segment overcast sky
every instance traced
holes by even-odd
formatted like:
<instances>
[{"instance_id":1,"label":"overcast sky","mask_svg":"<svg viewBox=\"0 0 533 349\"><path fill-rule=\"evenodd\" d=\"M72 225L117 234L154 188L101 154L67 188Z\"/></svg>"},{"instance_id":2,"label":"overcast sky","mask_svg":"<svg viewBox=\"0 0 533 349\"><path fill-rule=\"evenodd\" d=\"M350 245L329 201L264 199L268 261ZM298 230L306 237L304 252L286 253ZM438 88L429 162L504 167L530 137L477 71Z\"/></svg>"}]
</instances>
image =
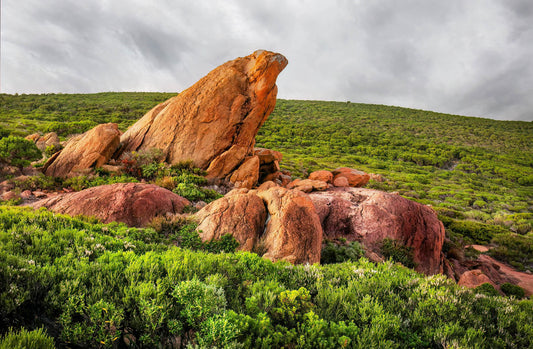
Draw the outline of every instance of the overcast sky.
<instances>
[{"instance_id":1,"label":"overcast sky","mask_svg":"<svg viewBox=\"0 0 533 349\"><path fill-rule=\"evenodd\" d=\"M279 98L348 101L402 106L456 114L512 120L533 120L533 0L337 0L226 0L222 1L178 0L1 0L1 92L6 93L87 93L107 91L181 91L224 62L263 49L281 52L290 62L278 78Z\"/></svg>"}]
</instances>

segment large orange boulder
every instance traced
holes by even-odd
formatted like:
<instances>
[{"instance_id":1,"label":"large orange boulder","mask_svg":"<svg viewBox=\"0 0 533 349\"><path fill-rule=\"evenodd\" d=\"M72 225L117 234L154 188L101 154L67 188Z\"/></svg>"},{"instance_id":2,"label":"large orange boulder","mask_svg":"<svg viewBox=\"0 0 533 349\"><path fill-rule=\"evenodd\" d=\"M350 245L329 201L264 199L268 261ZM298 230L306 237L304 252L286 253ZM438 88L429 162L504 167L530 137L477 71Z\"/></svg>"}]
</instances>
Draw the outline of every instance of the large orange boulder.
<instances>
[{"instance_id":1,"label":"large orange boulder","mask_svg":"<svg viewBox=\"0 0 533 349\"><path fill-rule=\"evenodd\" d=\"M239 250L252 251L263 231L267 214L266 208L261 198L254 194L240 193L238 194L228 195L212 202L195 214L195 218L199 224L197 229L203 241L209 241L215 239L220 239L223 235L230 234L240 243Z\"/></svg>"},{"instance_id":2,"label":"large orange boulder","mask_svg":"<svg viewBox=\"0 0 533 349\"><path fill-rule=\"evenodd\" d=\"M334 188L327 191L315 192L308 194L314 204L324 231L324 237L328 239L345 238L352 241L358 241L364 244L367 249L379 254L381 242L386 238L397 240L407 246L412 247L414 255L414 261L418 263L417 270L426 274L442 273L443 267L442 245L444 241L445 231L435 212L431 208L392 194L375 190L360 188Z\"/></svg>"},{"instance_id":3,"label":"large orange boulder","mask_svg":"<svg viewBox=\"0 0 533 349\"><path fill-rule=\"evenodd\" d=\"M257 192L257 195L263 199L267 206L269 217L265 230L259 241L260 249L265 251L264 257L273 260L285 260L295 264L308 263L320 263L320 258L323 233L319 218L312 202L308 195L298 190L289 190L282 187L272 187L267 190Z\"/></svg>"},{"instance_id":4,"label":"large orange boulder","mask_svg":"<svg viewBox=\"0 0 533 349\"><path fill-rule=\"evenodd\" d=\"M370 179L370 177L367 173L353 169L345 167L341 167L336 169L332 172L334 176L334 181L340 178L346 178L350 187L362 187L367 184ZM335 186L341 186L340 184Z\"/></svg>"},{"instance_id":5,"label":"large orange boulder","mask_svg":"<svg viewBox=\"0 0 533 349\"><path fill-rule=\"evenodd\" d=\"M63 150L55 154L48 160L43 169L44 173L49 176L62 177L67 177L75 175L79 172L91 168L100 167L110 159L120 143L120 132L117 124L111 123L99 125L79 136L70 139Z\"/></svg>"},{"instance_id":6,"label":"large orange boulder","mask_svg":"<svg viewBox=\"0 0 533 349\"><path fill-rule=\"evenodd\" d=\"M35 208L45 207L55 212L74 216L78 215L93 216L105 223L115 221L125 223L130 226L140 227L145 226L155 217L169 214L182 213L185 206L191 205L188 200L168 190L152 184L134 183L117 183L119 184L104 185L83 190L78 192L62 194L35 202L31 206Z\"/></svg>"},{"instance_id":7,"label":"large orange boulder","mask_svg":"<svg viewBox=\"0 0 533 349\"><path fill-rule=\"evenodd\" d=\"M243 161L247 157L253 155L256 134L274 108L277 94L276 78L287 64L287 60L281 54L260 50L248 56L230 61L218 67L192 86L178 95L156 106L125 132L121 138L122 152L156 148L163 150L165 162L172 164L191 159L195 166L207 170L209 178L227 178Z\"/></svg>"}]
</instances>

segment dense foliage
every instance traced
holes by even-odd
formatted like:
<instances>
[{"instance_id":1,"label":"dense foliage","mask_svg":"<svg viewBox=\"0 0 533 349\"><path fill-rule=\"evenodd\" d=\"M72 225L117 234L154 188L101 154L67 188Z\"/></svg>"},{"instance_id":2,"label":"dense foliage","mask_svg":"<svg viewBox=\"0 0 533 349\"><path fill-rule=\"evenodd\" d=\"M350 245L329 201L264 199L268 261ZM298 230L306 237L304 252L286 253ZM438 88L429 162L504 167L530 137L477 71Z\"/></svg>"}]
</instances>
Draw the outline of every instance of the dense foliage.
<instances>
[{"instance_id":1,"label":"dense foliage","mask_svg":"<svg viewBox=\"0 0 533 349\"><path fill-rule=\"evenodd\" d=\"M56 344L72 347L115 347L120 346L153 347L159 344L176 347L194 344L204 347L241 347L360 348L364 347L395 348L401 347L424 348L458 347L517 348L531 347L533 331L530 321L533 315L533 301L485 295L461 288L443 276L424 277L409 269L389 262L376 265L364 260L319 266L295 266L285 263L273 263L250 253L229 253L215 254L184 249L171 245L176 237L151 229L136 229L117 224L105 225L85 220L20 208L0 208L0 329L23 326L28 329L43 328L56 339ZM41 333L38 337L44 341L47 337ZM12 329L8 338L16 336Z\"/></svg>"},{"instance_id":2,"label":"dense foliage","mask_svg":"<svg viewBox=\"0 0 533 349\"><path fill-rule=\"evenodd\" d=\"M392 239L384 242L381 251L392 260L378 266L359 258L365 253L359 243L326 242L322 254L324 266L294 266L266 261L250 253L228 253L237 247L235 240L226 236L218 242L202 243L190 222L158 220L148 229L128 228L120 224L103 225L89 219L76 219L1 205L17 202L0 202L0 335L0 346L19 341L37 341L45 346L51 335L60 346L103 347L130 346L140 347L197 345L201 347L366 347L447 347L528 348L533 342L533 301L515 299L523 296L523 290L508 283L501 290L513 298L500 297L492 285L486 284L473 291L462 289L440 276L426 278L392 262L412 265L412 251ZM441 114L403 108L351 103L278 100L277 107L259 132L256 144L283 152L282 167L301 177L314 170L346 166L383 175L385 181L370 180L369 187L392 192L434 207L445 225L448 239L444 250L451 255L468 243L491 244L489 254L522 270L533 270L533 123L501 121ZM62 138L89 130L98 123L117 122L123 131L152 107L175 94L155 93L101 93L88 95L0 95L0 142L12 145L14 137L56 131ZM188 162L171 167L161 163L156 152L130 153L122 161L127 173L120 176L98 168L94 174L62 180L44 176L27 177L16 182L17 190L67 188L78 190L101 184L138 181L150 181L197 202L214 200L220 195L206 187L205 177Z\"/></svg>"}]
</instances>

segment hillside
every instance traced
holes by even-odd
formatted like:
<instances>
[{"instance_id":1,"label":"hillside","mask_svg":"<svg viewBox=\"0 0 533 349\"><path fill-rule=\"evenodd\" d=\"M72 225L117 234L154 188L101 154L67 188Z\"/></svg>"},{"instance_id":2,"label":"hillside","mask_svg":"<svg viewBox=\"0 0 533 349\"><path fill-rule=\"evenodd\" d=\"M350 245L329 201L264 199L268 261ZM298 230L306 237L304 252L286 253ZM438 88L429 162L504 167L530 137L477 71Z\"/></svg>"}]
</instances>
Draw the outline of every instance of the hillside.
<instances>
[{"instance_id":1,"label":"hillside","mask_svg":"<svg viewBox=\"0 0 533 349\"><path fill-rule=\"evenodd\" d=\"M284 159L281 165L297 178L317 169L333 169L340 166L347 166L383 175L385 182L371 181L368 187L393 192L398 192L403 196L436 208L454 240L463 244L474 243L487 244L495 237L504 248L492 251L521 270L533 268L531 234L533 227L533 146L530 140L533 133L533 123L494 120L443 114L397 107L336 102L279 100L275 109L257 135L257 145L283 152ZM61 137L83 132L102 122L116 122L123 131L154 105L171 97L171 93L101 93L84 95L53 94L49 95L1 95L0 132L24 136L36 132L57 132ZM503 238L499 233L517 233L513 239ZM511 256L509 248L522 250L519 256Z\"/></svg>"},{"instance_id":2,"label":"hillside","mask_svg":"<svg viewBox=\"0 0 533 349\"><path fill-rule=\"evenodd\" d=\"M235 240L223 239L214 243L202 243L188 221L155 221L147 229L128 228L122 224L103 225L92 219L71 218L42 211L34 211L10 206L21 201L7 200L0 205L0 334L7 332L7 326L38 328L44 326L60 345L116 347L126 345L149 347L157 344L178 347L193 343L206 347L282 347L297 344L301 347L494 347L526 347L532 343L531 300L520 300L523 290L509 283L497 289L514 298L504 298L488 283L472 291L458 287L444 276L425 277L393 262L374 264L364 259L360 244L323 245L323 254L333 258L327 262L347 262L320 266L293 266L283 262L272 263L252 253L235 252ZM434 208L446 228L445 256L458 265L475 263L480 252L466 246L473 244L486 245L490 250L486 253L522 271L533 271L533 146L530 141L533 123L497 121L394 107L336 102L278 100L275 109L258 133L256 145L283 153L282 169L290 171L293 178L306 178L311 171L347 166L376 174L366 187L392 192ZM0 95L0 138L10 135L22 136L53 131L64 140L72 134L84 132L101 123L114 122L124 131L155 105L174 95L162 93L102 93L86 95ZM139 166L118 177L98 168L94 176L81 176L62 180L44 176L20 180L15 190L51 188L70 191L108 183L145 180L162 186L171 185L174 192L191 200L212 201L221 195L202 186L206 181L198 170L184 164L172 167L155 162L156 156L149 159L135 158ZM407 265L413 262L410 250L391 244L389 258Z\"/></svg>"}]
</instances>

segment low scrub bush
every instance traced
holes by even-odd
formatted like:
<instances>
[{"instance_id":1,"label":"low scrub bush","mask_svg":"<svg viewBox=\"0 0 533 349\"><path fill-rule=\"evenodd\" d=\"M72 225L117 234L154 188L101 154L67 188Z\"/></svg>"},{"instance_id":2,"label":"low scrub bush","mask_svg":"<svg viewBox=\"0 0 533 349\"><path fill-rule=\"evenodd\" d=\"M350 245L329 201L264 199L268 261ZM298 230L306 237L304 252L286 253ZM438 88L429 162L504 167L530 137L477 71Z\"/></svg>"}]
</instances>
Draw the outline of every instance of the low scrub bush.
<instances>
[{"instance_id":1,"label":"low scrub bush","mask_svg":"<svg viewBox=\"0 0 533 349\"><path fill-rule=\"evenodd\" d=\"M525 296L525 292L523 288L517 285L516 285L509 283L503 283L500 287L501 291L506 295L509 296L513 296L519 299L524 298Z\"/></svg>"},{"instance_id":2,"label":"low scrub bush","mask_svg":"<svg viewBox=\"0 0 533 349\"><path fill-rule=\"evenodd\" d=\"M41 152L33 142L20 137L12 136L0 138L0 164L15 166L21 168L29 165L33 161L40 159L42 156Z\"/></svg>"},{"instance_id":3,"label":"low scrub bush","mask_svg":"<svg viewBox=\"0 0 533 349\"><path fill-rule=\"evenodd\" d=\"M53 338L47 335L45 331L42 328L37 330L29 331L23 328L16 332L13 328L9 328L8 332L1 337L0 338L0 349L51 349L55 348Z\"/></svg>"},{"instance_id":4,"label":"low scrub bush","mask_svg":"<svg viewBox=\"0 0 533 349\"><path fill-rule=\"evenodd\" d=\"M394 261L401 263L405 266L410 268L414 268L418 265L414 262L413 253L413 248L409 247L394 239L387 238L382 241L381 250L382 253L385 258L389 258Z\"/></svg>"},{"instance_id":5,"label":"low scrub bush","mask_svg":"<svg viewBox=\"0 0 533 349\"><path fill-rule=\"evenodd\" d=\"M426 277L402 266L387 262L375 265L362 258L355 262L324 265L294 265L284 262L275 263L248 252L215 254L174 246L173 229L167 234L162 230L129 228L121 224L100 224L93 220L56 215L46 211L0 206L0 328L6 329L14 325L32 328L43 326L53 333L59 347L183 347L190 346L299 348L362 347L497 347L522 348L530 346L533 335L530 320L533 316L533 301L494 296L490 297L459 287L442 275ZM184 221L179 230L188 225Z\"/></svg>"},{"instance_id":6,"label":"low scrub bush","mask_svg":"<svg viewBox=\"0 0 533 349\"><path fill-rule=\"evenodd\" d=\"M347 261L356 261L360 258L364 256L364 248L359 242L355 241L350 242L342 241L337 242L331 241L326 241L322 249L321 253L321 257L320 264L341 263Z\"/></svg>"}]
</instances>

